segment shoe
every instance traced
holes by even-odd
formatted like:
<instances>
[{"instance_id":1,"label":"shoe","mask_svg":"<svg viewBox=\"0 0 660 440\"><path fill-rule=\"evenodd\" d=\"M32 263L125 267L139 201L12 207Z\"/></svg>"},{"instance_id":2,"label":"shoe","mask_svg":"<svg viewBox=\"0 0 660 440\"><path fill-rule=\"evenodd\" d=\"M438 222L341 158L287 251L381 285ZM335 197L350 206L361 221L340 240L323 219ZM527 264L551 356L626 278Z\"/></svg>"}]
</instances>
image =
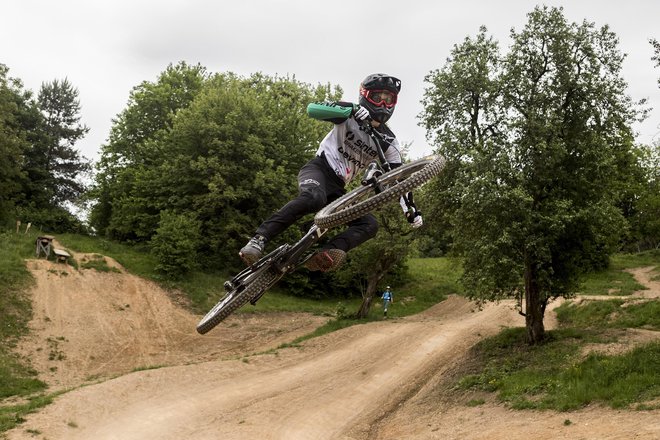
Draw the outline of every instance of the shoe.
<instances>
[{"instance_id":1,"label":"shoe","mask_svg":"<svg viewBox=\"0 0 660 440\"><path fill-rule=\"evenodd\" d=\"M326 272L336 270L342 265L346 258L346 252L340 249L324 249L320 250L316 253L305 263L305 267L309 270Z\"/></svg>"},{"instance_id":2,"label":"shoe","mask_svg":"<svg viewBox=\"0 0 660 440\"><path fill-rule=\"evenodd\" d=\"M262 257L266 242L266 238L260 235L255 235L239 252L239 257L249 266L253 264L258 261Z\"/></svg>"}]
</instances>

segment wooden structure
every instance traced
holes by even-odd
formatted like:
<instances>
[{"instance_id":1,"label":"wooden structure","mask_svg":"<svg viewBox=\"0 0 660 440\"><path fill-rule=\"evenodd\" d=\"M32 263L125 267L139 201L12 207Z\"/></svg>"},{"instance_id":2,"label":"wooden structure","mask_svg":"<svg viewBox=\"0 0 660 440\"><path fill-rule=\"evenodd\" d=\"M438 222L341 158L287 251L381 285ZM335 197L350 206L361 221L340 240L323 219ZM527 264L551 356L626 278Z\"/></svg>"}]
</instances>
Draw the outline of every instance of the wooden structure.
<instances>
[{"instance_id":1,"label":"wooden structure","mask_svg":"<svg viewBox=\"0 0 660 440\"><path fill-rule=\"evenodd\" d=\"M53 251L55 255L58 262L66 262L67 260L71 255L67 252L65 250L54 248Z\"/></svg>"},{"instance_id":2,"label":"wooden structure","mask_svg":"<svg viewBox=\"0 0 660 440\"><path fill-rule=\"evenodd\" d=\"M47 259L50 255L52 244L54 237L47 235L43 236L39 236L36 240L36 257L38 258L41 256L42 252Z\"/></svg>"}]
</instances>

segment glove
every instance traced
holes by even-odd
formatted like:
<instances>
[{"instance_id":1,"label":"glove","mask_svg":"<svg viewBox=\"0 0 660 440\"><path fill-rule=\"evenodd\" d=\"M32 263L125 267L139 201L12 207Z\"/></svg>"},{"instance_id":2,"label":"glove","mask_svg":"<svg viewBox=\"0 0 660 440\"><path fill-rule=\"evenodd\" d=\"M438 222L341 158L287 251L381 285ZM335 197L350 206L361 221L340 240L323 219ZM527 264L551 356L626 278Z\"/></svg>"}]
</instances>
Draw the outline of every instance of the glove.
<instances>
[{"instance_id":1,"label":"glove","mask_svg":"<svg viewBox=\"0 0 660 440\"><path fill-rule=\"evenodd\" d=\"M356 121L360 122L370 117L370 114L368 110L362 106L356 105L354 108L353 112L353 116L356 120Z\"/></svg>"},{"instance_id":2,"label":"glove","mask_svg":"<svg viewBox=\"0 0 660 440\"><path fill-rule=\"evenodd\" d=\"M411 209L410 211L406 212L406 217L412 228L416 229L417 228L421 227L423 225L423 221L422 217L421 212L417 211L414 211L414 213Z\"/></svg>"}]
</instances>

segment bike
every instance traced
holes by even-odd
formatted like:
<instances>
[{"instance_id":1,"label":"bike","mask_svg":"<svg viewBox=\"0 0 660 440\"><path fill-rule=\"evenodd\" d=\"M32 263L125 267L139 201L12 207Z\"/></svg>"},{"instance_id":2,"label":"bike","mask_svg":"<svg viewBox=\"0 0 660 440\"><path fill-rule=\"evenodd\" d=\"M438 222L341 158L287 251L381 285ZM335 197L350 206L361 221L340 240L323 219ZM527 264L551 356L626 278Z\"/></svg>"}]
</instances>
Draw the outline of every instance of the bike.
<instances>
[{"instance_id":1,"label":"bike","mask_svg":"<svg viewBox=\"0 0 660 440\"><path fill-rule=\"evenodd\" d=\"M198 333L205 334L238 309L249 302L253 305L275 284L285 275L301 267L313 254L310 249L329 229L340 226L365 215L402 196L425 183L441 172L445 164L444 158L440 156L431 156L408 163L392 169L385 158L380 142L386 142L369 124L363 127L375 141L380 163L374 162L368 165L360 186L332 202L315 214L314 223L305 235L296 244L283 244L224 283L226 293L216 305L203 317L197 326Z\"/></svg>"}]
</instances>

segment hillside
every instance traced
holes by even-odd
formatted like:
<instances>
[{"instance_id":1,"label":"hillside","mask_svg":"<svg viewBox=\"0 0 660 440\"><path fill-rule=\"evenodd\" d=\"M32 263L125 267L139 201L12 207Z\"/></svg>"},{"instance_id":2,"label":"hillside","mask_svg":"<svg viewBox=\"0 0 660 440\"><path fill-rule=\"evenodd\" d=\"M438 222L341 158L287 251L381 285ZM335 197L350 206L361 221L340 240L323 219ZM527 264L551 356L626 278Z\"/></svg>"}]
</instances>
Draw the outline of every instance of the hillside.
<instances>
[{"instance_id":1,"label":"hillside","mask_svg":"<svg viewBox=\"0 0 660 440\"><path fill-rule=\"evenodd\" d=\"M106 258L107 263L119 272L104 272L70 267L41 260L29 261L29 267L38 282L33 291L35 317L30 324L32 335L20 348L52 388L75 387L7 434L9 439L249 439L526 439L532 437L543 439L660 439L660 411L618 411L597 407L566 413L509 410L494 402L470 408L463 402L443 399L442 388L475 342L505 327L524 325L511 303L491 304L480 310L463 298L453 297L417 316L356 326L304 342L300 346L267 351L311 331L328 318L294 314L245 314L234 317L203 337L193 330L198 319L177 304L177 299L149 282L124 272L114 261ZM635 295L659 295L660 283L643 279L643 270L636 275L651 288ZM77 261L94 256L77 254Z\"/></svg>"},{"instance_id":2,"label":"hillside","mask_svg":"<svg viewBox=\"0 0 660 440\"><path fill-rule=\"evenodd\" d=\"M88 382L128 373L136 369L167 365L176 365L215 359L224 359L276 347L297 337L309 333L328 319L302 314L251 315L229 319L225 325L203 339L196 333L195 326L199 319L177 304L183 297L175 297L160 288L156 284L125 272L115 261L108 257L103 257L109 266L119 272L79 269L45 260L29 260L28 266L37 282L32 292L34 317L30 323L31 335L23 340L20 350L40 373L40 378L56 389L72 387ZM76 253L74 258L82 264L96 256Z\"/></svg>"}]
</instances>

